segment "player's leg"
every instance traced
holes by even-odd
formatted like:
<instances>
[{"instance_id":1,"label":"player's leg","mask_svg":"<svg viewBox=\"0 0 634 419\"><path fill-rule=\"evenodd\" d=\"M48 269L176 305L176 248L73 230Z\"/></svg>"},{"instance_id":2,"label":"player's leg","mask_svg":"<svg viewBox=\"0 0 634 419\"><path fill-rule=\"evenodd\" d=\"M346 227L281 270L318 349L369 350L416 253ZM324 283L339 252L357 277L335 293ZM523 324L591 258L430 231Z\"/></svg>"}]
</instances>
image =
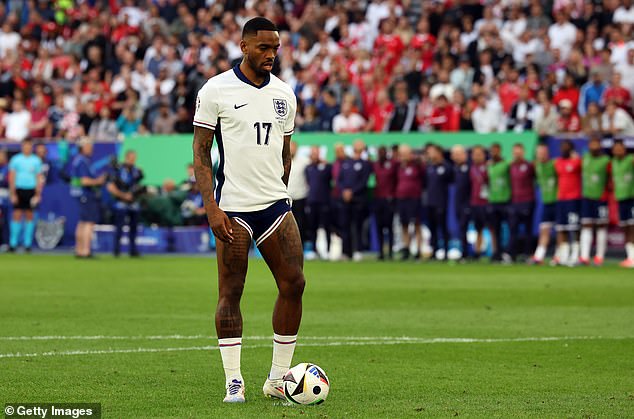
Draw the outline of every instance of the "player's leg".
<instances>
[{"instance_id":1,"label":"player's leg","mask_svg":"<svg viewBox=\"0 0 634 419\"><path fill-rule=\"evenodd\" d=\"M352 208L351 217L353 234L351 242L352 246L352 253L354 261L361 261L362 259L363 237L363 229L367 215L367 210L365 200L365 198L355 198L352 202Z\"/></svg>"},{"instance_id":2,"label":"player's leg","mask_svg":"<svg viewBox=\"0 0 634 419\"><path fill-rule=\"evenodd\" d=\"M352 215L352 204L349 202L342 202L339 221L340 227L340 232L342 241L343 249L343 255L349 259L353 258L352 257L352 225L351 221Z\"/></svg>"},{"instance_id":3,"label":"player's leg","mask_svg":"<svg viewBox=\"0 0 634 419\"><path fill-rule=\"evenodd\" d=\"M510 204L509 208L510 210L508 216L509 238L509 243L508 247L511 258L514 262L517 258L519 242L519 230L522 219L521 214L519 209L519 205Z\"/></svg>"},{"instance_id":4,"label":"player's leg","mask_svg":"<svg viewBox=\"0 0 634 419\"><path fill-rule=\"evenodd\" d=\"M121 240L123 232L123 228L125 223L125 210L119 209L114 209L113 214L115 228L114 247L113 252L115 257L119 257L121 245Z\"/></svg>"},{"instance_id":5,"label":"player's leg","mask_svg":"<svg viewBox=\"0 0 634 419\"><path fill-rule=\"evenodd\" d=\"M128 211L129 223L129 247L130 245L129 252L130 256L134 257L139 256L139 253L137 247L136 241L138 228L139 216L139 211L131 210Z\"/></svg>"},{"instance_id":6,"label":"player's leg","mask_svg":"<svg viewBox=\"0 0 634 419\"><path fill-rule=\"evenodd\" d=\"M83 235L84 223L83 221L79 221L76 226L75 233L75 256L80 257L85 255L82 254L83 248Z\"/></svg>"},{"instance_id":7,"label":"player's leg","mask_svg":"<svg viewBox=\"0 0 634 419\"><path fill-rule=\"evenodd\" d=\"M571 242L570 253L570 257L568 263L570 266L574 266L579 262L580 242L580 231L581 227L579 214L580 214L580 201L573 201L569 215L570 232Z\"/></svg>"},{"instance_id":8,"label":"player's leg","mask_svg":"<svg viewBox=\"0 0 634 419\"><path fill-rule=\"evenodd\" d=\"M303 272L303 254L301 240L298 228L293 216L289 213L285 217L281 224L269 237L259 244L259 249L274 277L278 288L278 296L275 304L272 321L274 333L272 366L267 380L263 388L265 395L280 398L285 398L281 389L281 379L290 367L295 347L302 314L302 299L305 283Z\"/></svg>"},{"instance_id":9,"label":"player's leg","mask_svg":"<svg viewBox=\"0 0 634 419\"><path fill-rule=\"evenodd\" d=\"M470 211L468 207L466 208L458 209L456 216L458 221L459 234L459 238L461 245L462 259L466 259L470 256L469 253L469 246L467 238L468 224L469 226Z\"/></svg>"},{"instance_id":10,"label":"player's leg","mask_svg":"<svg viewBox=\"0 0 634 419\"><path fill-rule=\"evenodd\" d=\"M491 208L487 215L487 223L490 234L492 253L492 261L496 261L501 260L501 244L499 238L499 233L501 229L501 221L499 215L495 209L491 205Z\"/></svg>"},{"instance_id":11,"label":"player's leg","mask_svg":"<svg viewBox=\"0 0 634 419\"><path fill-rule=\"evenodd\" d=\"M16 207L14 207L11 220L12 219L10 227L10 248L13 249L17 248L22 229L23 211Z\"/></svg>"},{"instance_id":12,"label":"player's leg","mask_svg":"<svg viewBox=\"0 0 634 419\"><path fill-rule=\"evenodd\" d=\"M621 267L634 268L634 199L630 199L618 202L619 210L619 216L620 224L625 236L625 245L626 257L620 264Z\"/></svg>"},{"instance_id":13,"label":"player's leg","mask_svg":"<svg viewBox=\"0 0 634 419\"><path fill-rule=\"evenodd\" d=\"M386 201L386 209L384 223L388 241L388 258L391 259L393 258L394 233L394 203L390 201Z\"/></svg>"},{"instance_id":14,"label":"player's leg","mask_svg":"<svg viewBox=\"0 0 634 419\"><path fill-rule=\"evenodd\" d=\"M401 259L406 261L409 257L409 252L411 241L409 230L410 218L409 204L407 200L403 199L399 199L397 203L399 215L399 219L401 224L402 246L401 252L402 254Z\"/></svg>"},{"instance_id":15,"label":"player's leg","mask_svg":"<svg viewBox=\"0 0 634 419\"><path fill-rule=\"evenodd\" d=\"M26 251L30 251L32 246L34 235L35 227L34 214L32 209L28 209L24 211L24 234L23 243Z\"/></svg>"},{"instance_id":16,"label":"player's leg","mask_svg":"<svg viewBox=\"0 0 634 419\"><path fill-rule=\"evenodd\" d=\"M447 210L444 208L439 208L438 211L439 211L438 215L439 219L440 227L443 237L444 260L448 260L449 241L450 241L448 224L447 219Z\"/></svg>"},{"instance_id":17,"label":"player's leg","mask_svg":"<svg viewBox=\"0 0 634 419\"><path fill-rule=\"evenodd\" d=\"M432 259L436 259L436 253L439 248L439 239L438 235L439 225L438 209L435 207L430 207L429 212L429 221L428 226L430 230L430 239L432 251Z\"/></svg>"},{"instance_id":18,"label":"player's leg","mask_svg":"<svg viewBox=\"0 0 634 419\"><path fill-rule=\"evenodd\" d=\"M596 251L594 259L594 264L598 266L602 265L604 260L607 248L607 241L609 217L608 202L599 202L596 224Z\"/></svg>"},{"instance_id":19,"label":"player's leg","mask_svg":"<svg viewBox=\"0 0 634 419\"><path fill-rule=\"evenodd\" d=\"M593 231L595 216L595 209L596 202L593 200L585 199L582 201L581 212L581 221L580 244L580 263L587 266L590 262L590 258L593 236Z\"/></svg>"},{"instance_id":20,"label":"player's leg","mask_svg":"<svg viewBox=\"0 0 634 419\"><path fill-rule=\"evenodd\" d=\"M220 351L226 378L227 393L226 402L244 402L244 381L241 374L240 363L242 336L242 318L240 308L240 302L243 291L248 265L248 254L252 239L249 231L235 220L231 219L234 239L232 243L227 243L217 240L218 285L219 293L215 317L215 323Z\"/></svg>"},{"instance_id":21,"label":"player's leg","mask_svg":"<svg viewBox=\"0 0 634 419\"><path fill-rule=\"evenodd\" d=\"M524 217L524 227L525 225L524 236L525 240L523 242L524 246L522 252L526 258L530 257L533 249L534 249L535 239L533 231L534 227L534 205L535 204L531 203L526 205Z\"/></svg>"}]
</instances>

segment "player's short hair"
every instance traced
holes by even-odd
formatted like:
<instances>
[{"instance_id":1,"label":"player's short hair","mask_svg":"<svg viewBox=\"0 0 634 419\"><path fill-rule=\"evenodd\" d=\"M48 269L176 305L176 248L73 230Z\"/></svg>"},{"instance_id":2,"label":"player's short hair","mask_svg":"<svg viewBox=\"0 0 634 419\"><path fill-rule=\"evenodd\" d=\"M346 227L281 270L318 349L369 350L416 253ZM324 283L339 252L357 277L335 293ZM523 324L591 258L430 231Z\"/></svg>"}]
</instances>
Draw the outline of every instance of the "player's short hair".
<instances>
[{"instance_id":1,"label":"player's short hair","mask_svg":"<svg viewBox=\"0 0 634 419\"><path fill-rule=\"evenodd\" d=\"M242 35L242 39L249 36L257 36L257 31L278 31L277 26L273 22L266 18L262 17L255 17L246 22L243 28Z\"/></svg>"},{"instance_id":2,"label":"player's short hair","mask_svg":"<svg viewBox=\"0 0 634 419\"><path fill-rule=\"evenodd\" d=\"M500 143L496 142L495 142L491 144L490 148L497 148L502 149L502 147Z\"/></svg>"},{"instance_id":3,"label":"player's short hair","mask_svg":"<svg viewBox=\"0 0 634 419\"><path fill-rule=\"evenodd\" d=\"M619 139L614 139L613 144L613 146L618 146L616 145L622 146L626 145L625 144L623 140L624 139L617 138Z\"/></svg>"},{"instance_id":4,"label":"player's short hair","mask_svg":"<svg viewBox=\"0 0 634 419\"><path fill-rule=\"evenodd\" d=\"M564 141L563 139L562 145L564 145L568 146L571 150L575 150L575 148L574 144L571 140L567 139L565 139Z\"/></svg>"},{"instance_id":5,"label":"player's short hair","mask_svg":"<svg viewBox=\"0 0 634 419\"><path fill-rule=\"evenodd\" d=\"M518 142L519 143L516 143L512 146L515 147L519 148L524 149L524 145L523 144Z\"/></svg>"}]
</instances>

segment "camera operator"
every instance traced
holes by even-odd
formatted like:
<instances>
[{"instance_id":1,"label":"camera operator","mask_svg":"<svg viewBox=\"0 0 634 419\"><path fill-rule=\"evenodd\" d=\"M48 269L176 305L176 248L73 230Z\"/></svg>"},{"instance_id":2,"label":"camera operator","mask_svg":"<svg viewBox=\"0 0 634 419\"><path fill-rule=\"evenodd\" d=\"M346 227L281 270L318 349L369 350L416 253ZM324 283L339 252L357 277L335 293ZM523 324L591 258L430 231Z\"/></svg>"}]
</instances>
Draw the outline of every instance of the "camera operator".
<instances>
[{"instance_id":1,"label":"camera operator","mask_svg":"<svg viewBox=\"0 0 634 419\"><path fill-rule=\"evenodd\" d=\"M136 245L137 227L139 220L140 206L138 199L145 189L139 184L144 176L142 171L135 166L137 154L134 150L130 150L125 153L124 161L121 165L115 160L112 165L107 189L114 199L113 213L116 230L114 248L114 256L118 257L120 253L120 242L122 235L124 225L129 225L129 253L131 257L138 257L139 253Z\"/></svg>"}]
</instances>

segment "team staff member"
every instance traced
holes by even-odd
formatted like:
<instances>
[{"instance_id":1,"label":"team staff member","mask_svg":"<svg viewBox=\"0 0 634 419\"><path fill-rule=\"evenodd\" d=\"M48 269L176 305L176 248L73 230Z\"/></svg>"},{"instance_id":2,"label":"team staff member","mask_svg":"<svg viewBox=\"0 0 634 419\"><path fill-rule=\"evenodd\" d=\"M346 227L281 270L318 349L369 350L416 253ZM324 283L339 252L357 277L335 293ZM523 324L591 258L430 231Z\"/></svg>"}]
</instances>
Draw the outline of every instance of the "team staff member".
<instances>
[{"instance_id":1,"label":"team staff member","mask_svg":"<svg viewBox=\"0 0 634 419\"><path fill-rule=\"evenodd\" d=\"M620 267L630 268L634 268L634 155L628 154L622 140L615 140L612 150L613 157L611 161L612 169L612 175L614 186L614 196L618 203L620 226L623 230L625 234L625 241L626 259L620 263Z\"/></svg>"},{"instance_id":2,"label":"team staff member","mask_svg":"<svg viewBox=\"0 0 634 419\"><path fill-rule=\"evenodd\" d=\"M321 160L319 146L312 146L310 154L310 164L306 167L305 172L306 180L308 184L308 195L306 199L307 233L307 242L316 250L316 242L318 229L322 228L325 230L328 242L330 239L331 190L332 170L332 165ZM318 255L322 258L326 258L328 255Z\"/></svg>"},{"instance_id":3,"label":"team staff member","mask_svg":"<svg viewBox=\"0 0 634 419\"><path fill-rule=\"evenodd\" d=\"M363 224L365 220L367 212L367 185L369 177L372 172L372 164L363 158L363 154L366 149L365 143L361 140L356 140L353 145L353 157L346 160L342 163L337 184L341 189L342 199L342 205L339 218L343 244L343 253L349 258L353 258L357 261L361 260L362 234Z\"/></svg>"},{"instance_id":4,"label":"team staff member","mask_svg":"<svg viewBox=\"0 0 634 419\"><path fill-rule=\"evenodd\" d=\"M432 257L436 257L437 251L441 249L439 235L441 232L443 241L444 258L447 258L449 242L449 234L447 222L447 211L449 191L449 187L453 180L453 171L449 164L445 161L442 148L434 144L429 147L430 164L426 166L426 176L427 194L429 213L429 221L428 225L431 232L431 245L433 249Z\"/></svg>"},{"instance_id":5,"label":"team staff member","mask_svg":"<svg viewBox=\"0 0 634 419\"><path fill-rule=\"evenodd\" d=\"M483 236L483 230L487 222L488 194L488 175L485 148L479 145L477 145L472 148L471 156L472 162L469 172L470 182L470 204L474 226L478 234L475 247L475 258L479 259Z\"/></svg>"},{"instance_id":6,"label":"team staff member","mask_svg":"<svg viewBox=\"0 0 634 419\"><path fill-rule=\"evenodd\" d=\"M511 204L509 214L510 243L511 257L515 261L519 253L529 256L533 249L533 218L535 193L534 189L535 175L534 165L526 160L524 146L519 143L513 146L513 161L510 166L511 192ZM524 227L524 235L520 236L520 226ZM523 248L520 253L520 245L524 244Z\"/></svg>"},{"instance_id":7,"label":"team staff member","mask_svg":"<svg viewBox=\"0 0 634 419\"><path fill-rule=\"evenodd\" d=\"M451 153L451 157L454 164L453 168L454 188L454 203L456 219L458 220L459 236L461 242L462 260L466 259L469 254L469 247L467 237L469 223L472 217L472 212L470 204L471 189L470 170L467 153L464 147L460 145L452 146Z\"/></svg>"},{"instance_id":8,"label":"team staff member","mask_svg":"<svg viewBox=\"0 0 634 419\"><path fill-rule=\"evenodd\" d=\"M592 137L588 144L589 151L583 156L582 179L581 221L582 227L580 237L580 263L587 266L590 262L590 255L593 237L593 228L596 227L596 252L593 263L598 266L603 264L607 246L607 230L609 219L606 186L607 186L610 158L602 152L600 137Z\"/></svg>"},{"instance_id":9,"label":"team staff member","mask_svg":"<svg viewBox=\"0 0 634 419\"><path fill-rule=\"evenodd\" d=\"M536 264L542 264L550 241L551 232L556 219L556 206L558 189L557 186L557 178L554 163L550 158L549 153L548 146L544 144L537 145L536 156L536 163L535 168L538 186L543 206L539 228L539 234L538 245L531 261Z\"/></svg>"},{"instance_id":10,"label":"team staff member","mask_svg":"<svg viewBox=\"0 0 634 419\"><path fill-rule=\"evenodd\" d=\"M304 156L297 153L298 147L296 141L291 141L290 149L292 158L292 165L293 169L290 174L289 179L288 191L292 202L292 211L297 223L303 243L306 241L306 200L308 193L308 186L305 175L305 169L310 161Z\"/></svg>"},{"instance_id":11,"label":"team staff member","mask_svg":"<svg viewBox=\"0 0 634 419\"><path fill-rule=\"evenodd\" d=\"M489 191L488 198L489 205L487 211L488 224L491 234L493 252L492 261L501 261L504 253L501 237L502 223L508 220L509 203L511 198L510 169L509 163L503 160L501 144L493 143L490 148L491 157L488 168Z\"/></svg>"},{"instance_id":12,"label":"team staff member","mask_svg":"<svg viewBox=\"0 0 634 419\"><path fill-rule=\"evenodd\" d=\"M7 246L6 241L7 228L9 224L8 220L9 192L8 173L9 175L8 162L8 158L6 150L0 150L0 248Z\"/></svg>"},{"instance_id":13,"label":"team staff member","mask_svg":"<svg viewBox=\"0 0 634 419\"><path fill-rule=\"evenodd\" d=\"M376 182L374 193L374 207L379 243L379 260L384 260L385 256L384 251L385 234L388 240L388 258L392 260L393 254L393 229L394 207L394 197L396 186L396 178L398 165L388 159L386 146L381 146L378 150L378 157L377 161L373 163Z\"/></svg>"},{"instance_id":14,"label":"team staff member","mask_svg":"<svg viewBox=\"0 0 634 419\"><path fill-rule=\"evenodd\" d=\"M564 140L560 146L561 157L557 158L554 164L558 182L558 191L556 212L557 248L553 264L575 265L579 257L579 223L580 203L582 195L582 182L581 178L582 168L581 159L576 155L573 143L569 140Z\"/></svg>"},{"instance_id":15,"label":"team staff member","mask_svg":"<svg viewBox=\"0 0 634 419\"><path fill-rule=\"evenodd\" d=\"M93 143L85 139L80 142L80 153L73 160L71 166L71 195L78 199L80 208L79 215L79 221L77 225L75 234L76 238L75 254L77 258L92 258L91 249L91 243L94 225L99 221L99 213L100 211L97 193L97 189L106 183L107 176L106 172L99 177L92 167L90 159L93 151Z\"/></svg>"},{"instance_id":16,"label":"team staff member","mask_svg":"<svg viewBox=\"0 0 634 419\"><path fill-rule=\"evenodd\" d=\"M41 200L41 193L44 181L41 174L42 164L40 158L33 154L33 144L29 138L23 140L20 153L12 157L9 163L9 186L10 200L13 207L12 220L10 226L10 251L14 252L19 243L20 235L23 229L23 244L27 253L31 250L35 226L33 218L33 210Z\"/></svg>"},{"instance_id":17,"label":"team staff member","mask_svg":"<svg viewBox=\"0 0 634 419\"><path fill-rule=\"evenodd\" d=\"M115 226L114 257L120 256L120 243L123 232L123 227L127 224L129 227L129 253L131 257L139 257L136 241L139 220L140 204L135 200L134 191L138 187L144 176L142 171L136 165L136 161L137 155L135 151L130 150L125 153L124 162L120 166L113 168L107 187L108 192L116 199L113 208Z\"/></svg>"},{"instance_id":18,"label":"team staff member","mask_svg":"<svg viewBox=\"0 0 634 419\"><path fill-rule=\"evenodd\" d=\"M400 163L398 167L396 181L396 190L395 194L398 214L402 228L403 245L402 252L402 260L407 260L410 256L410 252L411 236L409 232L409 226L413 223L415 228L416 248L414 258L418 259L422 250L421 213L422 209L421 198L424 182L425 171L424 167L415 155L409 145L403 144L399 148Z\"/></svg>"}]
</instances>

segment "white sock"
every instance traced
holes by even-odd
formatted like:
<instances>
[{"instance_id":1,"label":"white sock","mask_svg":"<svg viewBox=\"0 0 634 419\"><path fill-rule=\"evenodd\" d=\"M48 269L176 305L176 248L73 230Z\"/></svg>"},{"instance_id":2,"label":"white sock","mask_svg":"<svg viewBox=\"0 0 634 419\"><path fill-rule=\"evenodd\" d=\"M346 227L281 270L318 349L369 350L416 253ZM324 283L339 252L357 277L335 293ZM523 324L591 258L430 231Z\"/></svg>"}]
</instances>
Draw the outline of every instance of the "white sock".
<instances>
[{"instance_id":1,"label":"white sock","mask_svg":"<svg viewBox=\"0 0 634 419\"><path fill-rule=\"evenodd\" d=\"M576 241L572 243L570 256L569 263L574 263L578 262L579 256L580 245L578 241Z\"/></svg>"},{"instance_id":2,"label":"white sock","mask_svg":"<svg viewBox=\"0 0 634 419\"><path fill-rule=\"evenodd\" d=\"M270 380L280 379L287 373L290 368L294 351L296 345L297 335L282 335L274 334L273 343L273 353L272 364L269 376Z\"/></svg>"},{"instance_id":3,"label":"white sock","mask_svg":"<svg viewBox=\"0 0 634 419\"><path fill-rule=\"evenodd\" d=\"M597 229L596 236L596 256L602 259L604 259L606 253L607 243L607 235L608 231L606 227L602 227Z\"/></svg>"},{"instance_id":4,"label":"white sock","mask_svg":"<svg viewBox=\"0 0 634 419\"><path fill-rule=\"evenodd\" d=\"M565 242L559 245L559 263L564 264L568 263L569 257L570 247L568 242Z\"/></svg>"},{"instance_id":5,"label":"white sock","mask_svg":"<svg viewBox=\"0 0 634 419\"><path fill-rule=\"evenodd\" d=\"M534 259L538 261L542 261L544 259L546 252L546 247L541 245L539 245L536 250L534 255Z\"/></svg>"},{"instance_id":6,"label":"white sock","mask_svg":"<svg viewBox=\"0 0 634 419\"><path fill-rule=\"evenodd\" d=\"M581 253L581 258L585 260L589 260L590 256L592 241L593 236L592 231L593 233L592 227L584 227L581 231L580 237L581 247L580 251Z\"/></svg>"},{"instance_id":7,"label":"white sock","mask_svg":"<svg viewBox=\"0 0 634 419\"><path fill-rule=\"evenodd\" d=\"M226 383L229 384L234 379L238 380L244 383L241 373L240 368L241 344L241 337L236 338L228 338L218 339L218 344L221 355L226 378Z\"/></svg>"},{"instance_id":8,"label":"white sock","mask_svg":"<svg viewBox=\"0 0 634 419\"><path fill-rule=\"evenodd\" d=\"M634 242L629 242L625 244L627 259L634 260Z\"/></svg>"}]
</instances>

